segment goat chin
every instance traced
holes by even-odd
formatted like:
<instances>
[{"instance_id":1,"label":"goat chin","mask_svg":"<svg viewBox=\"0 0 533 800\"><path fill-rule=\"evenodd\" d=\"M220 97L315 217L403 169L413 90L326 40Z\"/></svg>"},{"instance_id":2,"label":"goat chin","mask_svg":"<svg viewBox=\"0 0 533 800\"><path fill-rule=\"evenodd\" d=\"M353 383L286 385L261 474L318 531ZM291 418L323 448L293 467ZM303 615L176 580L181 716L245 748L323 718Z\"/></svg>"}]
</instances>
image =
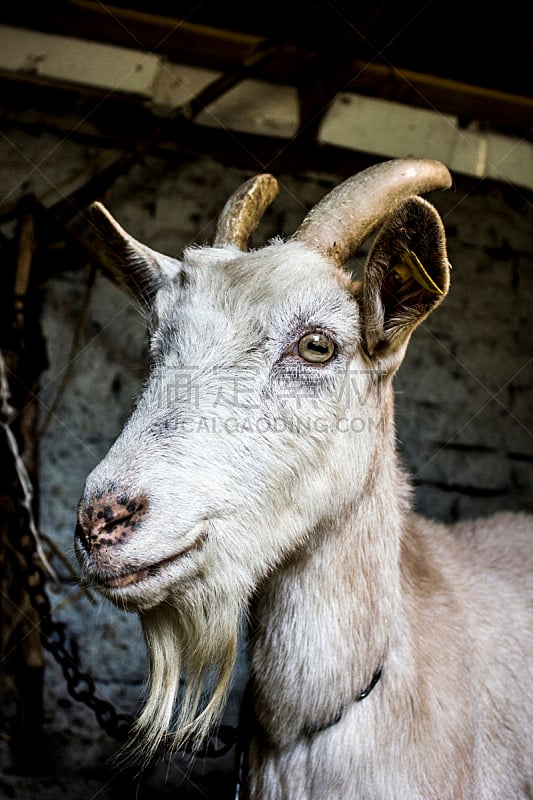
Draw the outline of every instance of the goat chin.
<instances>
[{"instance_id":1,"label":"goat chin","mask_svg":"<svg viewBox=\"0 0 533 800\"><path fill-rule=\"evenodd\" d=\"M140 617L149 657L148 691L143 711L135 723L130 739L117 755L118 762L146 766L161 754L169 754L190 745L192 752L202 746L219 720L226 703L237 653L241 608L230 596L217 597L215 602L205 602L205 597L199 598L198 604L190 602L174 607L164 604L140 613Z\"/></svg>"}]
</instances>

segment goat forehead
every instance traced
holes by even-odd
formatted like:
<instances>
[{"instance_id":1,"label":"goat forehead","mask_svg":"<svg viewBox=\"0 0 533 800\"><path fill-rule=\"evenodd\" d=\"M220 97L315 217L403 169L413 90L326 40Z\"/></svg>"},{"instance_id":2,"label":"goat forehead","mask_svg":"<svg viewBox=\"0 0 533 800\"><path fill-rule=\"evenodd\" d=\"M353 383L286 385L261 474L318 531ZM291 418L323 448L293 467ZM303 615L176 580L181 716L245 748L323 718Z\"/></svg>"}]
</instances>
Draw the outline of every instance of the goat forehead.
<instances>
[{"instance_id":1,"label":"goat forehead","mask_svg":"<svg viewBox=\"0 0 533 800\"><path fill-rule=\"evenodd\" d=\"M346 327L346 309L350 328L357 315L357 306L345 288L349 278L324 257L300 244L292 243L271 244L261 250L246 253L225 249L199 248L186 251L182 267L184 278L160 292L157 299L158 319L166 326L176 330L191 325L191 319L201 320L213 329L232 323L242 334L253 332L259 335L271 335L273 326L290 324L295 317L317 325Z\"/></svg>"}]
</instances>

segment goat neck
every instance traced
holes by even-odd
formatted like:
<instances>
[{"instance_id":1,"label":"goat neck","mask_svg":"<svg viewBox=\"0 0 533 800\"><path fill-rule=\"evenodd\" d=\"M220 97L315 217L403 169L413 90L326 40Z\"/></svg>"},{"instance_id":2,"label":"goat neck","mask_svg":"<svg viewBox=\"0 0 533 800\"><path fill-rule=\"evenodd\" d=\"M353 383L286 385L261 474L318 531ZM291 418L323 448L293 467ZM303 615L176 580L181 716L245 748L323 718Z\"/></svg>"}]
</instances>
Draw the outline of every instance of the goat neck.
<instances>
[{"instance_id":1,"label":"goat neck","mask_svg":"<svg viewBox=\"0 0 533 800\"><path fill-rule=\"evenodd\" d=\"M281 748L289 746L308 732L325 728L354 703L380 670L390 670L389 657L392 651L394 662L407 644L407 631L402 612L400 560L402 533L408 522L408 484L395 456L391 391L380 387L386 395L374 452L371 457L372 469L365 484L348 495L346 487L341 487L342 502L310 531L305 543L261 586L254 601L250 634L250 654L256 714L262 735Z\"/></svg>"}]
</instances>

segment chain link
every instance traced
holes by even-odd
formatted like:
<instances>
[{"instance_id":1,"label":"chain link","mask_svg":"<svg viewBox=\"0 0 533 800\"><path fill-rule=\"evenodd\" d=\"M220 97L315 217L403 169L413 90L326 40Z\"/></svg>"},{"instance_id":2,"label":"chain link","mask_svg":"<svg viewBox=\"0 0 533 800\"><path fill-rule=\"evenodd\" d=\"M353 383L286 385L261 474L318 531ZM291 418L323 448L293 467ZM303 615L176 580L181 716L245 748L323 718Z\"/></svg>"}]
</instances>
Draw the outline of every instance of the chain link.
<instances>
[{"instance_id":1,"label":"chain link","mask_svg":"<svg viewBox=\"0 0 533 800\"><path fill-rule=\"evenodd\" d=\"M69 694L72 698L88 707L93 711L100 726L111 737L123 741L128 737L134 720L130 715L119 713L110 702L98 697L93 677L80 669L77 644L73 638L68 645L65 624L52 619L51 605L46 592L46 573L35 561L35 553L32 546L34 540L25 533L21 538L18 549L26 564L25 577L26 589L31 603L39 616L41 627L41 638L43 646L49 651L61 668ZM218 758L227 754L235 744L237 739L237 731L233 726L221 725L204 747L199 749L192 745L186 745L181 752L201 758Z\"/></svg>"},{"instance_id":2,"label":"chain link","mask_svg":"<svg viewBox=\"0 0 533 800\"><path fill-rule=\"evenodd\" d=\"M134 719L128 715L117 712L111 704L97 696L95 684L92 676L82 671L79 665L78 650L73 640L67 642L66 628L64 623L56 621L52 618L50 602L46 590L46 573L36 561L32 538L24 533L18 543L18 551L26 568L24 572L25 586L30 602L39 616L42 644L49 651L61 668L70 696L92 709L102 729L111 737L121 740L126 739Z\"/></svg>"},{"instance_id":3,"label":"chain link","mask_svg":"<svg viewBox=\"0 0 533 800\"><path fill-rule=\"evenodd\" d=\"M65 624L53 619L51 605L46 589L47 576L41 564L36 542L29 530L28 521L28 508L16 498L21 534L13 545L18 557L17 561L28 597L39 618L42 647L49 651L61 668L70 696L91 709L102 729L113 738L124 741L128 736L134 721L131 716L117 711L112 704L98 696L94 679L80 668L77 643L72 637L68 643ZM226 755L237 741L237 730L231 726L222 724L203 748L198 749L191 745L185 747L181 752L201 758L217 758ZM2 427L7 428L6 422Z\"/></svg>"}]
</instances>

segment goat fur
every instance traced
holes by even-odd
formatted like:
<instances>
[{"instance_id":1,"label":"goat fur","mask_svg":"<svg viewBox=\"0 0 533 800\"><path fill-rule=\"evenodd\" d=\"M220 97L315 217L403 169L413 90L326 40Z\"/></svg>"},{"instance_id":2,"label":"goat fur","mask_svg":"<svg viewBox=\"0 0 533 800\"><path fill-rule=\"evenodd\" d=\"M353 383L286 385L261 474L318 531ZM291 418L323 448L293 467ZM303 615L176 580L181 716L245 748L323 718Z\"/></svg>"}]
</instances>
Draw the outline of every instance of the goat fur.
<instances>
[{"instance_id":1,"label":"goat fur","mask_svg":"<svg viewBox=\"0 0 533 800\"><path fill-rule=\"evenodd\" d=\"M206 738L220 716L227 695L243 615L247 616L253 714L252 734L248 758L248 794L251 800L521 800L532 797L531 627L531 516L506 511L486 519L444 526L413 513L410 482L400 462L395 443L393 380L413 330L444 298L449 282L444 233L437 211L423 199L411 197L389 210L369 256L362 284L354 283L325 252L304 237L273 241L262 249L245 253L232 242L186 250L179 261L155 253L132 239L100 208L99 220L114 268L149 312L152 371L131 418L109 453L88 477L80 507L76 547L85 576L120 607L140 613L150 657L150 691L131 747L146 759L158 752L173 725L172 747ZM119 496L142 499L143 514L119 538L111 525L98 532L88 511ZM318 366L305 363L296 345L309 330L323 333L335 343L335 358ZM435 296L413 280L399 281L394 269L406 248L415 252L440 290ZM379 669L382 677L364 701L355 700ZM222 391L242 390L225 404ZM212 693L206 702L202 694L206 682ZM176 697L182 702L174 720Z\"/></svg>"}]
</instances>

